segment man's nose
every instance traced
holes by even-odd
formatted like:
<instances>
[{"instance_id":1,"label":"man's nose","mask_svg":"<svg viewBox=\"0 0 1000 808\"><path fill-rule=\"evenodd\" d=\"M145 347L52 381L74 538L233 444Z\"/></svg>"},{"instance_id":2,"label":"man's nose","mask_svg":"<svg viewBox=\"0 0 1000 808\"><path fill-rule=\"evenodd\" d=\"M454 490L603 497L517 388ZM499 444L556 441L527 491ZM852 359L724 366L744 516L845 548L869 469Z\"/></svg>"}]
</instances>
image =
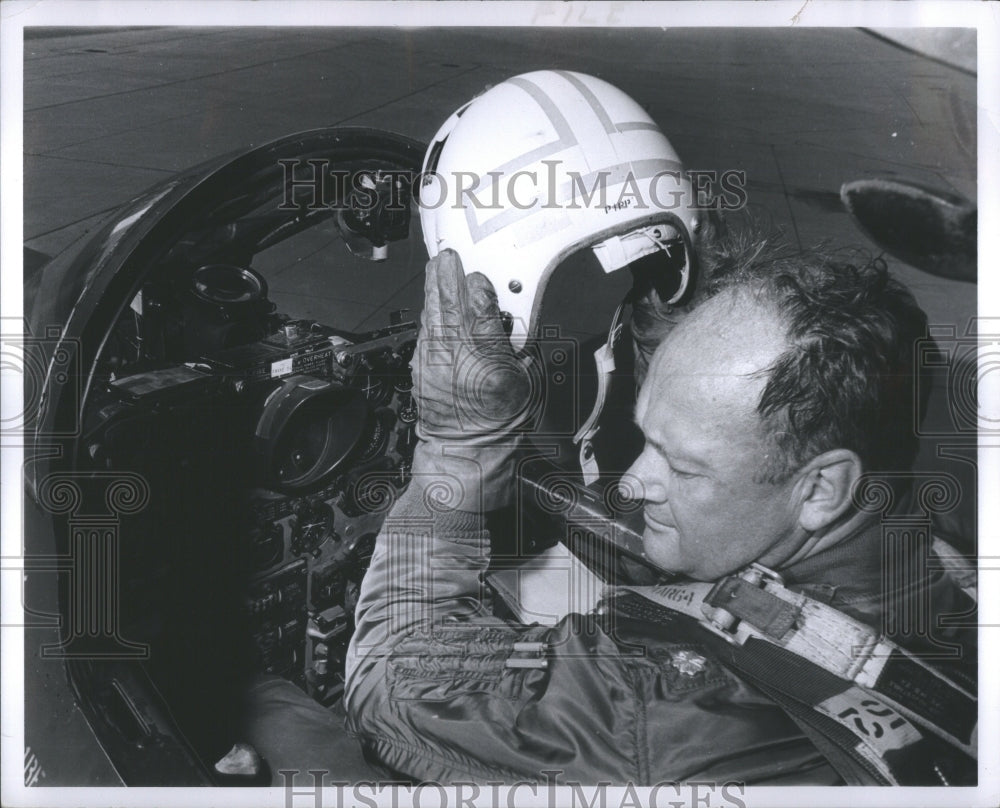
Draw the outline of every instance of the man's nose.
<instances>
[{"instance_id":1,"label":"man's nose","mask_svg":"<svg viewBox=\"0 0 1000 808\"><path fill-rule=\"evenodd\" d=\"M623 475L619 484L622 495L630 499L659 503L665 502L667 498L667 490L663 476L656 467L655 459L652 453L647 447Z\"/></svg>"}]
</instances>

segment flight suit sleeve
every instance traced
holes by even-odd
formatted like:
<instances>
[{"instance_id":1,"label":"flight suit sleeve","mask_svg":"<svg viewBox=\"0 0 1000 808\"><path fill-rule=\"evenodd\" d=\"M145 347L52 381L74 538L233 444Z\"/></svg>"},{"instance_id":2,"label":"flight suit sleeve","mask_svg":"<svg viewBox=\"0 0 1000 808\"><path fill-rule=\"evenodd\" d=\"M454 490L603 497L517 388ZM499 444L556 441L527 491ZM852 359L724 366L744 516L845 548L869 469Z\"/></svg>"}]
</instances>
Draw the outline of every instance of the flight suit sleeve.
<instances>
[{"instance_id":1,"label":"flight suit sleeve","mask_svg":"<svg viewBox=\"0 0 1000 808\"><path fill-rule=\"evenodd\" d=\"M489 538L482 515L442 508L433 501L433 492L416 482L401 496L384 524L362 587L356 613L356 629L348 653L345 698L349 728L391 768L411 776L465 778L485 771L470 759L461 764L463 736L468 729L479 732L496 716L465 714L469 728L452 723L450 734L431 745L413 737L423 716L406 716L417 701L443 703L469 691L489 692L506 699L515 685L516 671L504 667L517 642L541 641L548 628L512 625L491 615L483 574L489 562Z\"/></svg>"}]
</instances>

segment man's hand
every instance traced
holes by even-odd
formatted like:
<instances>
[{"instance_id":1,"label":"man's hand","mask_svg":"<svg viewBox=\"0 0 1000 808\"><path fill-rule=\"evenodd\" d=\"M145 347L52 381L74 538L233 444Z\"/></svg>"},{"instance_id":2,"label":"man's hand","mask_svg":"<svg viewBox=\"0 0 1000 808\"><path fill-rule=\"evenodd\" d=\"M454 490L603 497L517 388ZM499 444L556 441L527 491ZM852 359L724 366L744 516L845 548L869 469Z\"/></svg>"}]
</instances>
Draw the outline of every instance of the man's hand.
<instances>
[{"instance_id":1,"label":"man's hand","mask_svg":"<svg viewBox=\"0 0 1000 808\"><path fill-rule=\"evenodd\" d=\"M494 288L486 276L475 272L466 277L458 254L447 249L429 261L426 272L424 312L413 363L414 394L418 409L417 435L421 440L414 457L414 476L420 483L444 482L454 489L442 504L462 510L480 512L505 505L513 494L514 456L540 399L541 386L537 366L515 354L505 331Z\"/></svg>"}]
</instances>

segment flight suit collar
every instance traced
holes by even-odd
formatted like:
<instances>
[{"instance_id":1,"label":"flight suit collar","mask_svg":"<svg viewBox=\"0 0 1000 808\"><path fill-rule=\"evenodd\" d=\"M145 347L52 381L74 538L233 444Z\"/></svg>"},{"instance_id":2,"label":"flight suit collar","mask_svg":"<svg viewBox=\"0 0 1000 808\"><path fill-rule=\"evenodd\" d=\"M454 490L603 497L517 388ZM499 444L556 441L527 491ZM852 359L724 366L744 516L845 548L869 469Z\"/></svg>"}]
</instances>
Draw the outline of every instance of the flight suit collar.
<instances>
[{"instance_id":1,"label":"flight suit collar","mask_svg":"<svg viewBox=\"0 0 1000 808\"><path fill-rule=\"evenodd\" d=\"M863 528L836 545L781 570L780 574L789 588L826 603L869 624L880 623L889 594L883 592L883 552L882 525L876 521Z\"/></svg>"}]
</instances>

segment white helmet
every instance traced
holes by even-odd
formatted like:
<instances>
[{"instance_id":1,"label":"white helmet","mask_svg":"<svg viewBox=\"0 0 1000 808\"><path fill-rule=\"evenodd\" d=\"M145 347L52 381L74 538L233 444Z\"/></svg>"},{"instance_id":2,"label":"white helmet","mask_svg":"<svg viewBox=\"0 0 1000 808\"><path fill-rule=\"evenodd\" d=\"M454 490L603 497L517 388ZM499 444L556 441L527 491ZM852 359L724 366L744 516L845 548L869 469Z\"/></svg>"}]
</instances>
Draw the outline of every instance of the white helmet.
<instances>
[{"instance_id":1,"label":"white helmet","mask_svg":"<svg viewBox=\"0 0 1000 808\"><path fill-rule=\"evenodd\" d=\"M536 326L542 294L551 273L565 257L584 247L591 247L607 273L682 241L684 249L682 280L673 301L682 296L690 275L691 235L701 223L694 192L677 155L657 125L635 101L609 83L587 75L564 71L538 71L510 78L467 103L446 121L432 140L424 161L419 198L422 232L430 257L449 247L459 253L466 273L483 272L496 287L500 309L513 317L512 345L520 349Z\"/></svg>"}]
</instances>

